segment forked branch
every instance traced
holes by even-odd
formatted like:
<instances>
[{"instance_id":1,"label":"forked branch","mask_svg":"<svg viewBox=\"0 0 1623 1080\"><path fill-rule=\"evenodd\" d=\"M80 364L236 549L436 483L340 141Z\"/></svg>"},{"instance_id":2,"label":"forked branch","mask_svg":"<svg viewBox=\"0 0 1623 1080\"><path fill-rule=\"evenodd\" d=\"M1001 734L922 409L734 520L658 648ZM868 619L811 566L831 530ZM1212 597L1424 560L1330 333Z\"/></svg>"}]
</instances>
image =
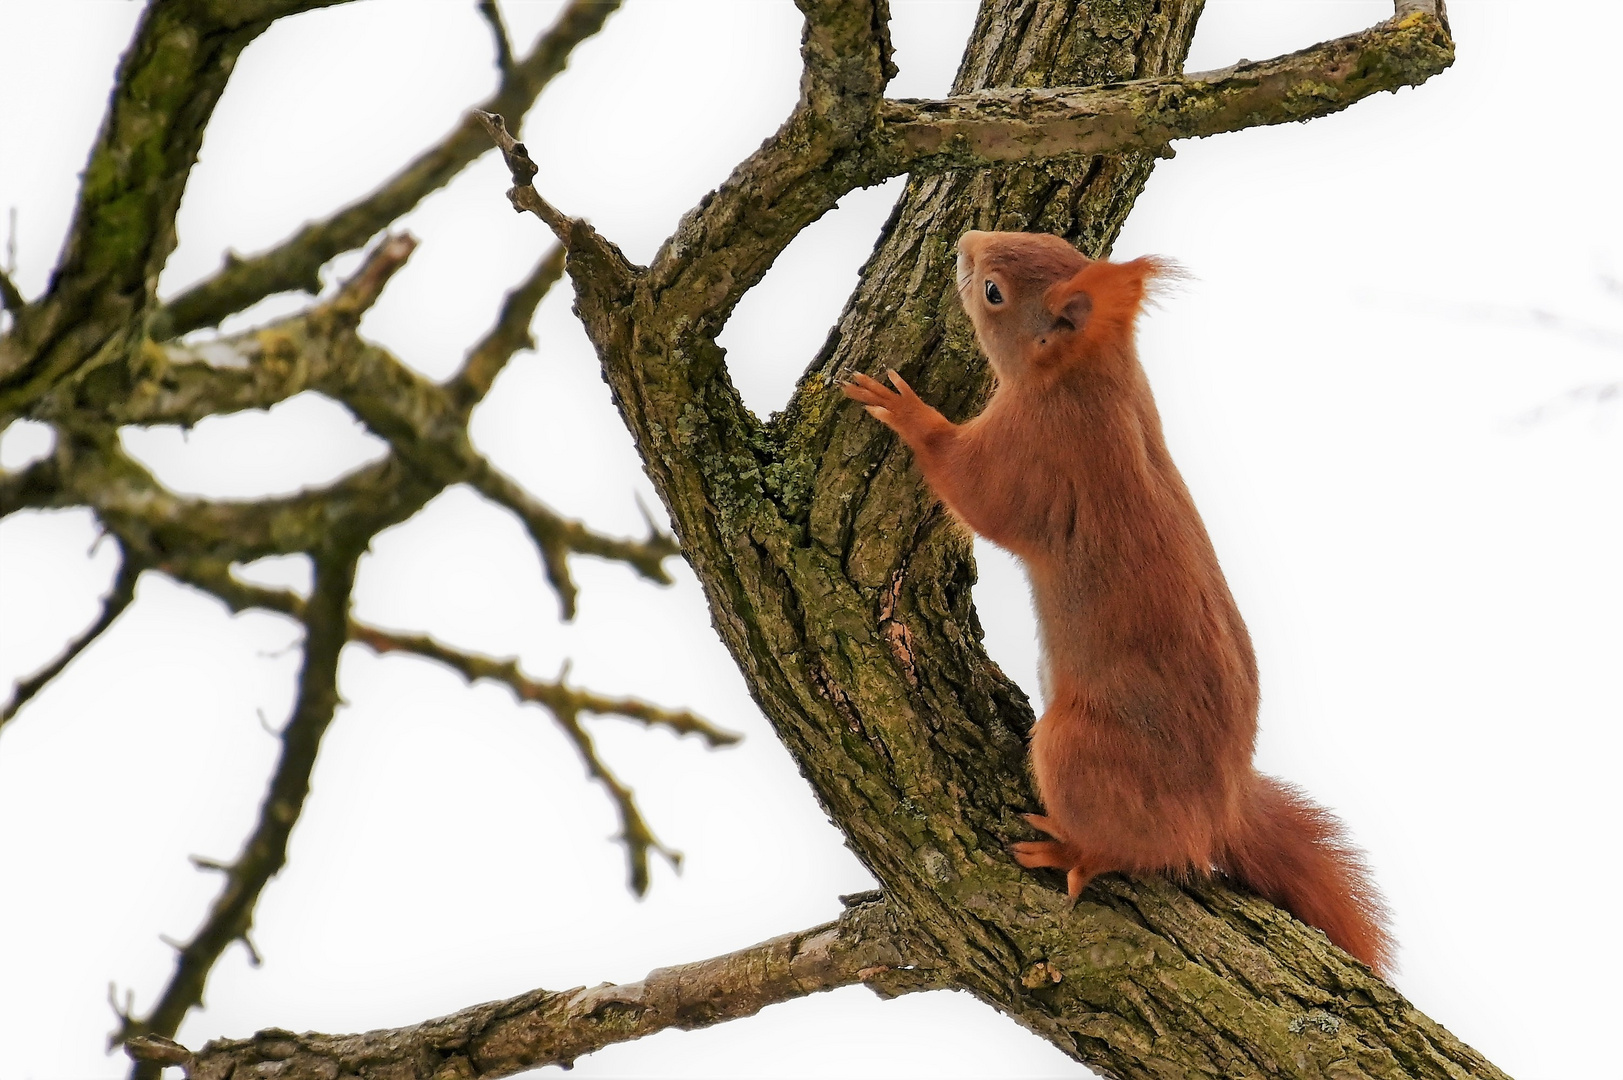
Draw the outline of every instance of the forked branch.
<instances>
[{"instance_id":1,"label":"forked branch","mask_svg":"<svg viewBox=\"0 0 1623 1080\"><path fill-rule=\"evenodd\" d=\"M249 938L254 909L263 890L285 863L289 838L303 810L322 738L339 704L337 677L339 657L347 636L347 613L359 549L324 552L317 557L314 589L301 614L306 633L297 694L292 716L280 733L281 751L253 831L234 862L218 865L225 881L204 922L190 940L178 946L174 973L145 1018L125 1017L121 1029L113 1034L114 1045L136 1034L174 1035L189 1009L201 1004L207 976L229 944L240 940L254 953ZM147 1065L137 1069L136 1080L157 1080L159 1066Z\"/></svg>"},{"instance_id":2,"label":"forked branch","mask_svg":"<svg viewBox=\"0 0 1623 1080\"><path fill-rule=\"evenodd\" d=\"M361 246L455 176L490 148L477 121L469 116L438 143L409 163L374 191L322 221L312 222L271 250L248 257L233 257L217 274L180 294L167 304L153 333L161 339L213 324L273 293L300 290L314 294L320 291L319 268L335 256ZM526 56L503 65L497 55L502 77L496 92L482 107L521 120L550 81L563 71L574 48L599 31L620 0L572 0Z\"/></svg>"},{"instance_id":3,"label":"forked branch","mask_svg":"<svg viewBox=\"0 0 1623 1080\"><path fill-rule=\"evenodd\" d=\"M646 893L649 883L648 854L655 851L677 867L682 856L658 841L636 803L632 791L604 764L580 718L583 713L624 717L650 726L661 726L681 734L697 734L712 747L731 745L741 738L686 710L670 710L637 699L608 697L570 686L563 677L549 683L524 676L516 660L500 661L451 649L425 636L390 633L351 622L350 638L380 653L403 652L429 659L451 668L470 682L487 679L507 685L519 700L540 705L547 709L583 758L589 773L609 794L621 819L621 839L627 850L629 886L638 897Z\"/></svg>"},{"instance_id":4,"label":"forked branch","mask_svg":"<svg viewBox=\"0 0 1623 1080\"><path fill-rule=\"evenodd\" d=\"M676 865L681 857L658 841L636 803L632 792L605 764L580 720L584 714L619 717L650 727L663 727L679 735L696 734L713 749L737 743L742 736L718 727L689 710L671 710L640 699L610 696L569 685L563 675L553 682L526 677L515 660L499 660L451 648L427 636L387 631L350 619L347 626L348 639L383 655L394 653L413 655L447 666L470 682L485 680L506 684L520 702L536 703L546 709L579 752L591 776L607 790L621 819L621 838L627 850L629 884L637 895L645 894L649 881L648 855L657 852ZM306 617L306 602L291 592L244 583L231 574L229 564L216 560L173 561L162 567L169 575L214 595L235 612L256 608L278 612L303 621Z\"/></svg>"},{"instance_id":5,"label":"forked branch","mask_svg":"<svg viewBox=\"0 0 1623 1080\"><path fill-rule=\"evenodd\" d=\"M22 411L85 362L115 363L140 342L132 328L142 324L154 302L153 288L176 242L175 218L207 124L242 50L276 19L343 0L214 0L200 3L153 3L146 7L122 60L104 123L92 150L61 259L52 274L50 287L0 351L0 414Z\"/></svg>"}]
</instances>

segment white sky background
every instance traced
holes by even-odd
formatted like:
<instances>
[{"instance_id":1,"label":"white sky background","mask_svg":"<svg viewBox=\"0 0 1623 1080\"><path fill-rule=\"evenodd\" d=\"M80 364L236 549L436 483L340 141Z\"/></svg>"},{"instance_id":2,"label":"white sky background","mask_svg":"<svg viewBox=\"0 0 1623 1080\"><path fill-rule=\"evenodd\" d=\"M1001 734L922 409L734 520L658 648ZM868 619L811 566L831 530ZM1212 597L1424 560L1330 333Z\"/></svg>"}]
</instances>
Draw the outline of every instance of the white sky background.
<instances>
[{"instance_id":1,"label":"white sky background","mask_svg":"<svg viewBox=\"0 0 1623 1080\"><path fill-rule=\"evenodd\" d=\"M1158 168L1115 250L1177 257L1196 277L1142 325L1141 343L1177 459L1190 482L1256 640L1265 682L1259 762L1336 808L1368 851L1397 918L1403 992L1519 1080L1598 1075L1619 1010L1620 660L1623 644L1623 405L1569 401L1572 389L1623 379L1623 350L1531 325L1532 307L1623 332L1623 299L1599 282L1623 271L1613 76L1623 8L1612 3L1452 2L1459 63L1427 86L1367 101L1329 119L1187 143ZM870 880L825 820L716 639L692 574L663 591L618 566L577 559L581 616L565 626L517 521L456 489L374 543L357 585L356 615L554 672L569 657L579 684L692 708L748 737L724 752L610 719L592 722L606 760L633 786L657 834L688 857L680 877L658 864L647 900L630 898L611 806L543 714L424 662L347 650L340 678L347 705L329 732L287 868L263 894L254 928L263 968L233 947L180 1035L189 1045L266 1026L337 1031L399 1025L529 989L625 980L825 921ZM214 601L148 574L133 608L0 738L0 1080L87 1080L123 1074L123 1058L103 1056L109 980L147 1009L173 964L158 936L189 937L219 884L186 856L232 857L252 822L278 744L260 726L282 724L291 701L298 632L279 616L230 616ZM488 35L471 2L395 0L312 13L279 23L244 53L193 172L163 290L169 295L216 268L225 248L254 252L365 191L446 130L494 84ZM795 99L799 18L789 2L640 2L617 14L542 97L525 130L545 195L646 261L682 214L776 127ZM853 987L700 1033L670 1032L581 1060L580 1077L1030 1077L1081 1073L1048 1045L962 994L884 1001ZM0 0L0 208L18 207L18 284L31 296L43 288L136 6L108 0ZM473 424L478 446L549 503L606 531L641 532L634 494L655 503L561 285L537 315L538 352L515 358ZM448 375L550 239L506 206L504 172L491 154L404 220L423 243L363 327L427 375ZM723 333L735 380L758 411L776 409L824 338L901 182L852 196L794 243ZM126 446L179 492L252 497L327 482L380 451L337 405L304 397L272 410L126 435ZM86 513L19 514L0 522L0 686L35 670L92 618L114 568ZM1379 21L1382 1L1209 0L1189 69L1271 56ZM973 15L970 2L892 0L901 97L945 93ZM993 656L1034 690L1034 635L1023 582L1008 560L983 548L978 600ZM513 35L527 44L559 6L506 0ZM39 440L19 425L0 439L0 463L16 468ZM284 296L229 324L248 326L303 302ZM262 569L269 581L308 578L295 558Z\"/></svg>"}]
</instances>

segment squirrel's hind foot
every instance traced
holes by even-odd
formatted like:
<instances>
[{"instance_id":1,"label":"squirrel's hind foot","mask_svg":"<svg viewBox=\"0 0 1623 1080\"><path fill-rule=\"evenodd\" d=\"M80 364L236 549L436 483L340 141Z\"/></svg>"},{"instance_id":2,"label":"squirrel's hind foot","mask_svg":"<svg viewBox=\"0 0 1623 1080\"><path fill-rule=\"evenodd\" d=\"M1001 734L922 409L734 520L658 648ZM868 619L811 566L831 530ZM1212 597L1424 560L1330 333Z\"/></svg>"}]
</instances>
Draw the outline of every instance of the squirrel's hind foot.
<instances>
[{"instance_id":1,"label":"squirrel's hind foot","mask_svg":"<svg viewBox=\"0 0 1623 1080\"><path fill-rule=\"evenodd\" d=\"M1011 844L1009 850L1019 864L1029 869L1047 868L1065 870L1067 874L1067 895L1074 902L1098 871L1087 867L1076 848L1061 839L1045 841L1022 841ZM1028 814L1023 816L1032 827L1051 836L1059 835L1049 818L1042 815Z\"/></svg>"}]
</instances>

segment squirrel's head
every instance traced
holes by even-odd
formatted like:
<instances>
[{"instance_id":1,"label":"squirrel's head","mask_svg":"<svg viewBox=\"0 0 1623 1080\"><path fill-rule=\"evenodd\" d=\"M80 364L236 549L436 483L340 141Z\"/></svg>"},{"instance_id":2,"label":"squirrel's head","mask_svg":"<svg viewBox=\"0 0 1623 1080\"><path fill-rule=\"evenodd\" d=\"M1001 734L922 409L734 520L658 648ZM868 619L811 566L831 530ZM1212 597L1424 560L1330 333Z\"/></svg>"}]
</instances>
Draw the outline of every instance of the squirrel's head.
<instances>
[{"instance_id":1,"label":"squirrel's head","mask_svg":"<svg viewBox=\"0 0 1623 1080\"><path fill-rule=\"evenodd\" d=\"M1174 264L1149 256L1122 263L1089 260L1057 235L1037 233L969 231L958 244L957 284L961 301L975 328L979 341L1001 380L1018 381L1043 371L1080 364L1105 363L1117 357L1132 357L1133 324L1154 279L1177 275Z\"/></svg>"}]
</instances>

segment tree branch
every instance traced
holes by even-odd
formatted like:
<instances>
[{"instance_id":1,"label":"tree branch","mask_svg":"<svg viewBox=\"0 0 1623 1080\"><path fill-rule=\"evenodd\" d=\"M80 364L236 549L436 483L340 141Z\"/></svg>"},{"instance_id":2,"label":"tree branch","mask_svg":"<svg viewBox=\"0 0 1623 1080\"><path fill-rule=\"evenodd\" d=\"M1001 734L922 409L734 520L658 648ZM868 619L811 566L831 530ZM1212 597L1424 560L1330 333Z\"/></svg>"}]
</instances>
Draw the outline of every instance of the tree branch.
<instances>
[{"instance_id":1,"label":"tree branch","mask_svg":"<svg viewBox=\"0 0 1623 1080\"><path fill-rule=\"evenodd\" d=\"M377 530L410 516L438 490L410 482L397 461L389 459L353 472L328 487L287 497L249 501L210 500L179 497L162 486L113 441L74 445L76 439L64 438L58 453L64 472L64 483L45 506L87 506L142 559L158 569L170 558L198 557L247 562L264 556L316 551L326 544L335 529L372 527Z\"/></svg>"},{"instance_id":2,"label":"tree branch","mask_svg":"<svg viewBox=\"0 0 1623 1080\"><path fill-rule=\"evenodd\" d=\"M522 673L516 660L500 661L451 649L427 637L397 634L351 623L350 638L380 653L405 652L438 662L461 674L469 683L482 679L496 681L508 686L519 700L538 704L547 709L578 750L591 776L607 790L621 818L621 840L626 846L630 889L639 897L645 894L649 885L648 853L657 852L678 867L682 856L659 842L637 807L632 791L613 774L597 753L593 741L580 722L580 714L618 715L651 726L666 726L679 734L698 733L712 748L736 743L741 736L717 728L691 712L669 710L635 699L607 697L568 686L562 677L553 683L532 680Z\"/></svg>"},{"instance_id":3,"label":"tree branch","mask_svg":"<svg viewBox=\"0 0 1623 1080\"><path fill-rule=\"evenodd\" d=\"M32 698L107 630L133 601L136 583L145 566L126 552L121 542L115 538L114 543L118 546L121 561L111 589L103 600L100 613L85 631L68 643L59 656L34 674L16 684L11 695L0 709L0 730L15 716L21 707Z\"/></svg>"},{"instance_id":4,"label":"tree branch","mask_svg":"<svg viewBox=\"0 0 1623 1080\"><path fill-rule=\"evenodd\" d=\"M666 586L673 582L663 563L681 550L674 537L650 525L650 535L643 541L617 539L593 531L580 522L564 518L526 492L522 487L481 458L468 475L468 482L486 498L513 511L524 524L540 554L548 580L559 597L564 620L572 620L576 613L577 590L568 566L568 555L573 552L626 563L644 578Z\"/></svg>"},{"instance_id":5,"label":"tree branch","mask_svg":"<svg viewBox=\"0 0 1623 1080\"><path fill-rule=\"evenodd\" d=\"M626 845L630 888L641 897L649 885L648 853L655 850L676 865L681 855L661 845L634 802L633 794L605 765L579 720L582 713L623 717L651 727L665 727L680 735L697 734L712 748L734 744L742 738L686 710L671 710L633 698L616 698L569 686L562 677L551 683L525 677L515 660L502 661L453 649L426 636L395 633L348 620L347 637L381 655L398 652L434 661L454 670L470 683L483 679L508 685L519 701L538 704L546 708L580 752L591 776L602 784L614 802L622 824L621 841ZM245 584L231 575L228 564L213 560L170 561L162 571L222 599L234 612L257 607L304 619L305 602L290 592Z\"/></svg>"},{"instance_id":6,"label":"tree branch","mask_svg":"<svg viewBox=\"0 0 1623 1080\"><path fill-rule=\"evenodd\" d=\"M153 337L163 339L216 323L273 293L300 290L314 294L320 292L319 268L336 255L356 248L417 205L424 197L439 189L490 147L476 118L470 115L436 145L413 160L376 190L324 220L308 224L273 249L251 257L230 259L218 274L182 292L168 303L153 327ZM619 0L573 0L525 57L506 70L496 93L481 107L522 120L544 88L564 70L574 47L599 31L610 14L619 7Z\"/></svg>"},{"instance_id":7,"label":"tree branch","mask_svg":"<svg viewBox=\"0 0 1623 1080\"><path fill-rule=\"evenodd\" d=\"M176 243L174 220L207 124L241 51L277 18L342 0L252 0L246 3L157 1L143 11L132 42L121 61L109 106L88 163L63 252L47 290L0 354L0 414L21 410L85 361L120 362L138 345L158 277Z\"/></svg>"},{"instance_id":8,"label":"tree branch","mask_svg":"<svg viewBox=\"0 0 1623 1080\"><path fill-rule=\"evenodd\" d=\"M337 676L340 653L348 637L348 607L360 548L338 549L317 553L314 590L301 615L306 631L303 661L293 713L280 735L282 748L255 826L237 859L222 869L226 881L202 926L178 951L174 974L145 1018L127 1017L112 1039L114 1045L133 1035L174 1035L189 1009L201 1004L207 976L215 963L232 941L247 941L256 903L268 883L285 864L289 838L304 806L321 741L339 703ZM157 1080L161 1068L154 1064L138 1064L133 1080Z\"/></svg>"},{"instance_id":9,"label":"tree branch","mask_svg":"<svg viewBox=\"0 0 1623 1080\"><path fill-rule=\"evenodd\" d=\"M498 660L453 649L424 636L395 633L351 621L350 638L380 654L401 652L432 660L454 670L470 682L488 679L508 686L519 700L542 705L549 710L622 717L650 727L665 727L680 735L696 734L713 748L736 744L743 736L720 728L688 710L670 710L636 698L610 697L568 685L564 679L549 682L531 679L523 674L516 660Z\"/></svg>"},{"instance_id":10,"label":"tree branch","mask_svg":"<svg viewBox=\"0 0 1623 1080\"><path fill-rule=\"evenodd\" d=\"M899 931L885 902L856 905L836 921L710 959L654 971L641 981L559 991L537 990L404 1028L338 1036L268 1029L248 1039L211 1041L193 1056L171 1042L131 1045L130 1052L156 1062L183 1064L191 1080L213 1080L256 1075L273 1069L278 1080L327 1080L336 1075L373 1075L373 1069L385 1069L394 1080L490 1080L553 1064L567 1068L580 1056L668 1029L693 1030L755 1014L769 1005L862 982L889 996L935 987L931 958Z\"/></svg>"},{"instance_id":11,"label":"tree branch","mask_svg":"<svg viewBox=\"0 0 1623 1080\"><path fill-rule=\"evenodd\" d=\"M484 398L507 363L516 352L536 347L529 329L539 304L563 275L565 264L565 248L555 245L538 263L527 279L507 294L495 324L486 336L470 350L460 369L445 385L446 392L461 409L468 410Z\"/></svg>"},{"instance_id":12,"label":"tree branch","mask_svg":"<svg viewBox=\"0 0 1623 1080\"><path fill-rule=\"evenodd\" d=\"M225 561L205 558L170 559L159 570L177 580L210 594L222 601L233 614L252 609L261 609L283 614L300 621L304 620L305 600L290 590L270 588L241 581L231 573L231 564Z\"/></svg>"},{"instance_id":13,"label":"tree branch","mask_svg":"<svg viewBox=\"0 0 1623 1080\"><path fill-rule=\"evenodd\" d=\"M884 112L885 136L895 172L975 167L1002 162L1030 162L1065 155L1092 155L1129 149L1156 150L1175 140L1306 120L1338 112L1371 94L1421 84L1453 63L1454 48L1445 23L1432 3L1399 4L1399 14L1375 27L1260 63L1245 62L1217 71L1092 88L1001 90L934 101L888 101Z\"/></svg>"},{"instance_id":14,"label":"tree branch","mask_svg":"<svg viewBox=\"0 0 1623 1080\"><path fill-rule=\"evenodd\" d=\"M495 0L479 0L478 7L479 14L485 19L491 29L496 56L498 69L504 77L511 77L515 67L513 50L508 30Z\"/></svg>"},{"instance_id":15,"label":"tree branch","mask_svg":"<svg viewBox=\"0 0 1623 1080\"><path fill-rule=\"evenodd\" d=\"M244 503L181 499L165 491L109 438L77 442L56 459L68 463L68 484L45 485L60 473L37 470L0 482L0 502L26 499L90 504L106 515L125 514L121 528L127 536L140 526L164 529L162 543L135 542L158 554L253 558L241 545L280 542L307 551L318 543L328 518L312 509L325 501L343 511L410 513L437 490L464 481L521 517L536 545L567 619L575 616L577 593L567 562L575 552L625 563L649 581L672 582L662 563L679 550L674 538L652 527L645 541L609 537L556 513L495 468L474 449L466 431L470 412L513 351L529 340L528 327L536 305L561 272L562 254L550 254L510 296L497 323L446 388L434 384L355 332L360 319L416 248L416 240L404 234L384 239L330 300L265 328L202 343L153 346L162 371L137 393L105 387L105 400L88 400L90 389L52 403L52 414L65 421L87 410L115 423L190 423L214 413L268 405L307 389L317 389L343 404L394 449L394 458L352 473L328 488L283 499Z\"/></svg>"},{"instance_id":16,"label":"tree branch","mask_svg":"<svg viewBox=\"0 0 1623 1080\"><path fill-rule=\"evenodd\" d=\"M502 154L513 182L507 194L516 212L531 212L548 226L571 257L591 252L622 268L618 276L620 286L625 287L635 275L633 269L616 248L593 230L584 220L568 216L544 199L532 185L538 170L525 145L511 133L502 114L477 109L473 115Z\"/></svg>"},{"instance_id":17,"label":"tree branch","mask_svg":"<svg viewBox=\"0 0 1623 1080\"><path fill-rule=\"evenodd\" d=\"M684 219L648 270L662 305L697 318L696 333L713 338L743 294L761 278L790 240L850 192L896 175L1144 149L1159 154L1171 140L1326 116L1378 91L1421 83L1453 62L1453 46L1439 5L1432 0L1398 0L1396 16L1374 28L1273 60L1199 75L1140 80L1116 85L1054 89L1000 89L933 102L881 100L876 96L891 70L881 24L870 40L852 32L864 25L855 5L837 5L847 50L864 41L874 51L872 64L833 64L818 45L833 35L818 18L833 19L826 5L808 0L802 104L779 131L735 170L725 183ZM869 72L844 90L842 109L813 109L837 72Z\"/></svg>"}]
</instances>

